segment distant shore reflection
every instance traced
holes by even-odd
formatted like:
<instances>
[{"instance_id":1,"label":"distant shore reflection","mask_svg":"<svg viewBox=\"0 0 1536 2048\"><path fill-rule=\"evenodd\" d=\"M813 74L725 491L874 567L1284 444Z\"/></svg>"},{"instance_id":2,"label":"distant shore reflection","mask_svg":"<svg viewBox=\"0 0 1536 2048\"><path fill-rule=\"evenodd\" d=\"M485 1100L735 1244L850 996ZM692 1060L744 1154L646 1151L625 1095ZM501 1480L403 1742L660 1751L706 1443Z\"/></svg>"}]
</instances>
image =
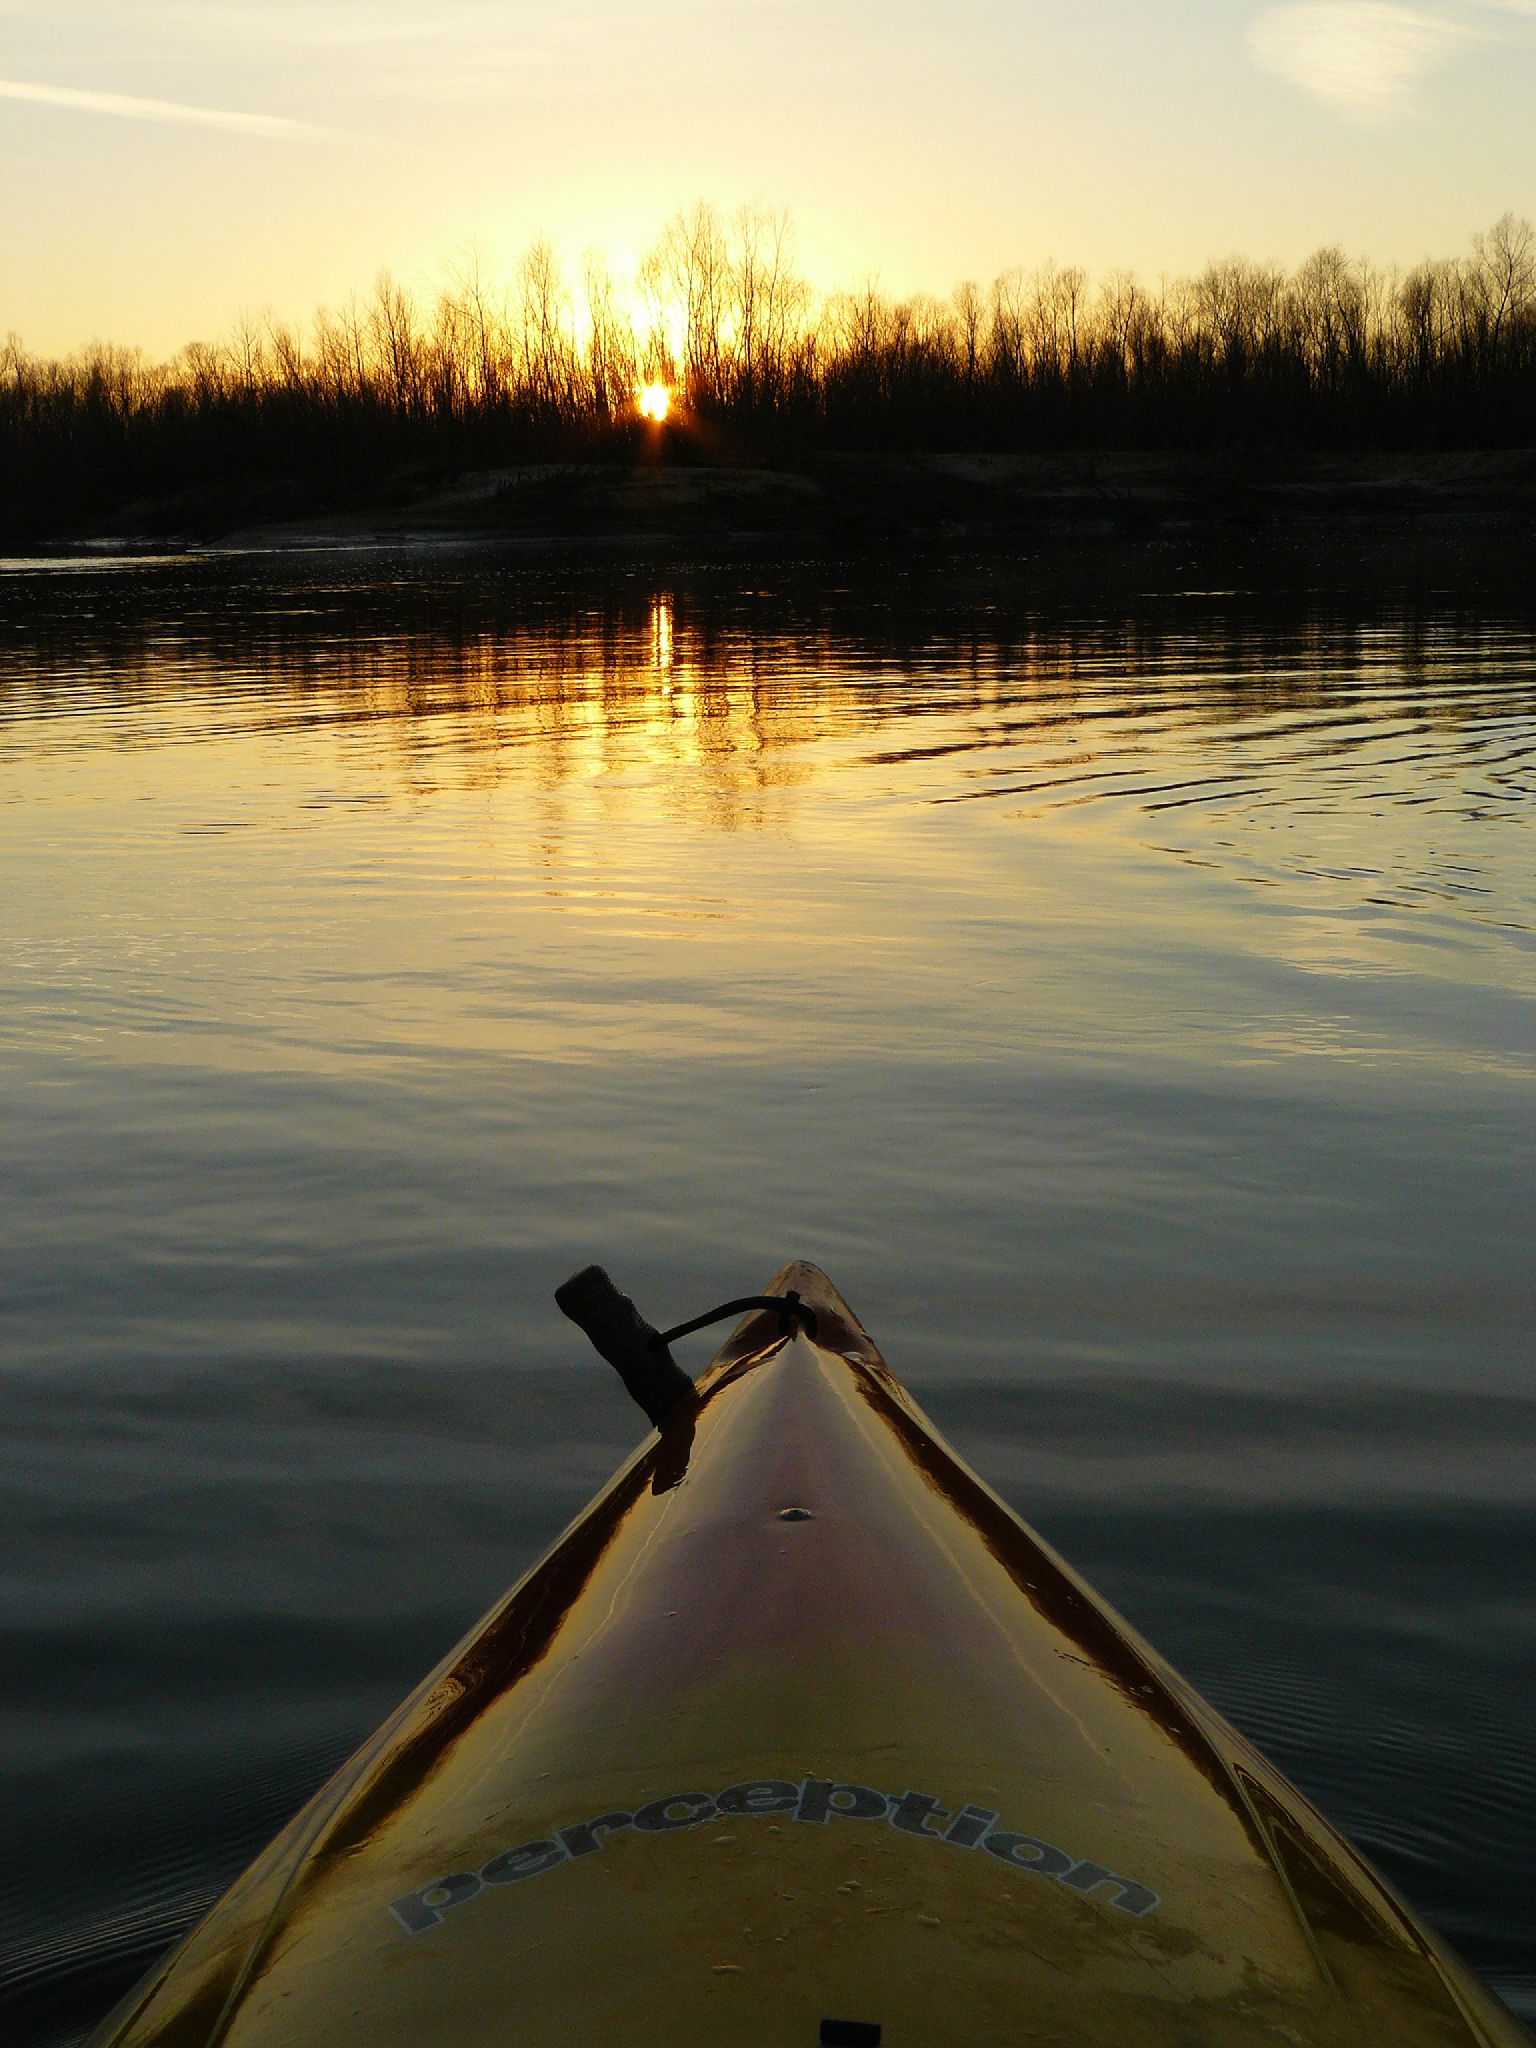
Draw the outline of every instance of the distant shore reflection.
<instances>
[{"instance_id":1,"label":"distant shore reflection","mask_svg":"<svg viewBox=\"0 0 1536 2048\"><path fill-rule=\"evenodd\" d=\"M825 748L880 766L934 764L930 801L1001 796L1027 808L1139 795L1215 799L1197 764L1214 741L1228 754L1220 776L1315 771L1321 761L1357 759L1364 740L1391 727L1448 731L1498 718L1536 687L1536 656L1529 631L1473 612L1282 593L1179 589L1096 608L1038 598L935 610L932 593L896 585L745 590L724 580L654 581L637 572L599 590L522 584L473 566L381 580L301 563L280 568L203 561L159 566L142 577L13 577L0 581L0 732L26 721L29 754L60 746L155 747L190 732L368 728L370 746L412 794L527 778L543 786L668 772L671 804L704 803L715 821L753 822L755 792L808 782ZM1491 799L1530 793L1529 769L1493 761ZM1196 763L1191 786L1157 772L1148 751L1170 768ZM59 712L98 710L87 740ZM709 763L708 784L672 772Z\"/></svg>"}]
</instances>

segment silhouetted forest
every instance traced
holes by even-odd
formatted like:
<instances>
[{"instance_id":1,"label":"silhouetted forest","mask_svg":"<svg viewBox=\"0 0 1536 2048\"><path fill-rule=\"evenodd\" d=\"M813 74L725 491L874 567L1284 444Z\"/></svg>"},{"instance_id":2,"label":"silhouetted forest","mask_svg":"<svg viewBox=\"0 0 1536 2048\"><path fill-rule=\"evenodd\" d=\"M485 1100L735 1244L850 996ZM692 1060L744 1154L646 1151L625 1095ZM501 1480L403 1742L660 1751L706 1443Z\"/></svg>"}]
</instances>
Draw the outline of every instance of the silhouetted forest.
<instances>
[{"instance_id":1,"label":"silhouetted forest","mask_svg":"<svg viewBox=\"0 0 1536 2048\"><path fill-rule=\"evenodd\" d=\"M404 472L447 473L528 461L630 459L647 444L635 389L653 379L676 387L680 420L668 448L771 463L832 451L1508 449L1536 445L1536 230L1507 214L1460 256L1395 272L1325 247L1292 271L1231 256L1191 277L1149 285L1122 271L1099 279L1053 263L934 297L889 298L873 285L818 297L796 271L788 220L750 207L727 219L703 203L672 218L629 287L591 258L572 279L544 241L530 248L501 287L471 263L431 300L382 275L368 298L317 313L308 329L245 318L223 342L191 344L166 364L102 343L60 360L37 359L12 336L0 356L0 462L9 526L34 532L134 498L295 479L334 503L354 502Z\"/></svg>"}]
</instances>

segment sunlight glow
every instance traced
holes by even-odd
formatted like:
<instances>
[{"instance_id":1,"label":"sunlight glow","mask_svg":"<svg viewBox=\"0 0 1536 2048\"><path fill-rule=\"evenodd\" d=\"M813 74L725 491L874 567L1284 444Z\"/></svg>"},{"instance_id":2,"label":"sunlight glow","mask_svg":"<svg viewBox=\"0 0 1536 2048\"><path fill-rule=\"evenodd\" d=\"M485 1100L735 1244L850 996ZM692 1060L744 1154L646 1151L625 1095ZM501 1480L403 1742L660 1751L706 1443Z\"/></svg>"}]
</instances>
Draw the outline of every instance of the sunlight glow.
<instances>
[{"instance_id":1,"label":"sunlight glow","mask_svg":"<svg viewBox=\"0 0 1536 2048\"><path fill-rule=\"evenodd\" d=\"M656 382L645 385L637 393L636 403L641 416L658 423L664 422L670 410L672 395L671 388L663 383Z\"/></svg>"}]
</instances>

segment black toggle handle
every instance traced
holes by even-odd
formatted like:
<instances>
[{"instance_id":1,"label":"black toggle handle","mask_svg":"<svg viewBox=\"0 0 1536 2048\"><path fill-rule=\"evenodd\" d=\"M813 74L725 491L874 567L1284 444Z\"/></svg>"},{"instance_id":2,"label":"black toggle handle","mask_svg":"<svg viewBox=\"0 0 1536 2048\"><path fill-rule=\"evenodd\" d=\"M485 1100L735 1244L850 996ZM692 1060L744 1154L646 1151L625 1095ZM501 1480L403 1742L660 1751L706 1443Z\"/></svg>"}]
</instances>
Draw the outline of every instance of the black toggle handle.
<instances>
[{"instance_id":1,"label":"black toggle handle","mask_svg":"<svg viewBox=\"0 0 1536 2048\"><path fill-rule=\"evenodd\" d=\"M818 1327L815 1311L799 1297L798 1290L789 1290L783 1295L758 1295L736 1298L664 1332L651 1334L652 1349L662 1349L675 1340L710 1325L753 1310L770 1310L778 1313L784 1334L790 1334L796 1320L803 1324L808 1335L814 1338Z\"/></svg>"},{"instance_id":2,"label":"black toggle handle","mask_svg":"<svg viewBox=\"0 0 1536 2048\"><path fill-rule=\"evenodd\" d=\"M555 1298L560 1309L583 1330L597 1351L616 1370L630 1394L657 1427L683 1400L693 1398L694 1384L669 1353L664 1339L642 1318L631 1299L620 1291L602 1268L593 1264L578 1272L556 1289Z\"/></svg>"}]
</instances>

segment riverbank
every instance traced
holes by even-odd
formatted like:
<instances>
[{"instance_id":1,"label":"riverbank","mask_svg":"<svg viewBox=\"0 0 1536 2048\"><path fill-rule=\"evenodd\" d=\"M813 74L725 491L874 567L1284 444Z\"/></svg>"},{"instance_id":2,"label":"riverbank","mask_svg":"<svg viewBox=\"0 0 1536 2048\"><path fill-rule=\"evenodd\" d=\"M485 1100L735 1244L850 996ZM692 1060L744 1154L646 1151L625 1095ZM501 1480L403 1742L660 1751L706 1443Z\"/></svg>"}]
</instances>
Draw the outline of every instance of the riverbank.
<instances>
[{"instance_id":1,"label":"riverbank","mask_svg":"<svg viewBox=\"0 0 1536 2048\"><path fill-rule=\"evenodd\" d=\"M829 455L786 468L678 459L641 464L541 464L451 474L401 473L378 484L361 500L294 477L137 499L38 540L56 545L207 544L293 548L457 540L560 553L632 547L848 549L935 538L987 547L1084 546L1150 537L1349 535L1363 542L1449 548L1536 540L1536 450L1508 452L1337 455L1080 453L1051 455Z\"/></svg>"}]
</instances>

